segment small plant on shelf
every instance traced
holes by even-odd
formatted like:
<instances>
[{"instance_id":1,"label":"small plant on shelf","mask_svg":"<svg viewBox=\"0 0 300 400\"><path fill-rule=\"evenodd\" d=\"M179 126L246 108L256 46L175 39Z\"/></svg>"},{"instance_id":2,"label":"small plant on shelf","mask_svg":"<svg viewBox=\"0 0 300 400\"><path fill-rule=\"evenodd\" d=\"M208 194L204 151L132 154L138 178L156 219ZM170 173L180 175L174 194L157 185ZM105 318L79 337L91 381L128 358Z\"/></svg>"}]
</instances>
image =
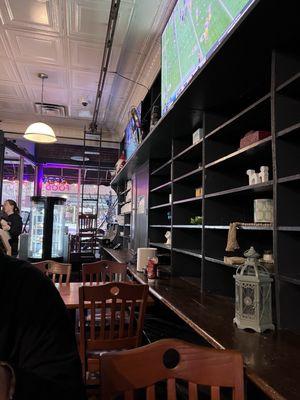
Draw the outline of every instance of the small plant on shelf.
<instances>
[{"instance_id":1,"label":"small plant on shelf","mask_svg":"<svg viewBox=\"0 0 300 400\"><path fill-rule=\"evenodd\" d=\"M201 225L203 221L203 217L201 216L194 216L196 217L191 217L190 222L191 224L196 225Z\"/></svg>"}]
</instances>

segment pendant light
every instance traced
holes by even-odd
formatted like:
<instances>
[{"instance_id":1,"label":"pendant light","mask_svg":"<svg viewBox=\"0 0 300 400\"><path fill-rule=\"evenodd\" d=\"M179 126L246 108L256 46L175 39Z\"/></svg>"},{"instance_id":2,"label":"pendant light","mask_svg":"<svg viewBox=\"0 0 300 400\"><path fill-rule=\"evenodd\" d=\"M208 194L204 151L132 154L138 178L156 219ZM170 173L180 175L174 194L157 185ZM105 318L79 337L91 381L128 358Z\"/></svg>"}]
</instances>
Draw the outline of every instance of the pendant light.
<instances>
[{"instance_id":1,"label":"pendant light","mask_svg":"<svg viewBox=\"0 0 300 400\"><path fill-rule=\"evenodd\" d=\"M27 127L26 132L25 130L24 138L33 142L49 144L57 141L55 134L53 130L50 126L45 123L41 122L35 122ZM48 75L44 73L38 73L38 77L42 79L42 83L41 102L40 106L41 108L41 117L42 117L44 97L44 80L48 78Z\"/></svg>"}]
</instances>

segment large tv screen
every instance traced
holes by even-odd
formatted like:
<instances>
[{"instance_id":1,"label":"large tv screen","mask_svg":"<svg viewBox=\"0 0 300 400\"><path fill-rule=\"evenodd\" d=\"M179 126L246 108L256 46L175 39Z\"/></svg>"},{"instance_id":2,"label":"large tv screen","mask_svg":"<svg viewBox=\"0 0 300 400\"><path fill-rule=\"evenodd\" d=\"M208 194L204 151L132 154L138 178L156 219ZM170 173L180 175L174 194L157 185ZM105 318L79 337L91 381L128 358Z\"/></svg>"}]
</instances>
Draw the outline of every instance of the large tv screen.
<instances>
[{"instance_id":1,"label":"large tv screen","mask_svg":"<svg viewBox=\"0 0 300 400\"><path fill-rule=\"evenodd\" d=\"M130 119L125 129L125 134L124 147L126 159L127 161L135 151L139 144L141 139L141 104L137 107L136 107L132 113L133 115Z\"/></svg>"},{"instance_id":2,"label":"large tv screen","mask_svg":"<svg viewBox=\"0 0 300 400\"><path fill-rule=\"evenodd\" d=\"M187 85L196 72L201 68L239 20L256 0L178 0L176 5L166 26L162 36L162 114L164 114L172 105Z\"/></svg>"}]
</instances>

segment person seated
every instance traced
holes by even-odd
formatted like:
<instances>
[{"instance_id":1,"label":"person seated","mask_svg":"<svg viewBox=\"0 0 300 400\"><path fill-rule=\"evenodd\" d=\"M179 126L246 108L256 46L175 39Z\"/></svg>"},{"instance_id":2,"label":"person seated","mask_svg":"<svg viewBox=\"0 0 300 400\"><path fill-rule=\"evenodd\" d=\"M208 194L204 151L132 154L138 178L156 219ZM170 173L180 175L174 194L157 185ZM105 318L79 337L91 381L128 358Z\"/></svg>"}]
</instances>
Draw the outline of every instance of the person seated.
<instances>
[{"instance_id":1,"label":"person seated","mask_svg":"<svg viewBox=\"0 0 300 400\"><path fill-rule=\"evenodd\" d=\"M37 269L26 262L8 256L0 253L0 375L0 400L7 400L11 398L18 400L86 400L82 377L81 364L77 349L75 334L65 306L56 288L48 277L44 275Z\"/></svg>"},{"instance_id":2,"label":"person seated","mask_svg":"<svg viewBox=\"0 0 300 400\"><path fill-rule=\"evenodd\" d=\"M11 249L10 242L11 237L9 233L10 226L8 224L6 220L2 219L0 221L0 247L7 255L11 255Z\"/></svg>"},{"instance_id":3,"label":"person seated","mask_svg":"<svg viewBox=\"0 0 300 400\"><path fill-rule=\"evenodd\" d=\"M14 200L9 199L4 202L3 206L3 210L5 214L2 217L1 221L2 229L10 233L10 237L9 241L11 248L11 254L16 257L18 254L18 250L19 236L22 231L22 220L19 214L19 208ZM6 220L6 225L5 223Z\"/></svg>"}]
</instances>

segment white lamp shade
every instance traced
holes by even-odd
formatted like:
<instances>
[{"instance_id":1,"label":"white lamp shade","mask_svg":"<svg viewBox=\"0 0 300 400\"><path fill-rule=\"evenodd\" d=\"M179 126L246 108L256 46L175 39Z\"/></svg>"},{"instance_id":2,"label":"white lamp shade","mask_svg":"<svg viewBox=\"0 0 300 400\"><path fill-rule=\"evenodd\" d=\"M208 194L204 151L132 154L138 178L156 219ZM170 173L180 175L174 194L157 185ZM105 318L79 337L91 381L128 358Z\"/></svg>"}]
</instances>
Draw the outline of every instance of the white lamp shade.
<instances>
[{"instance_id":1,"label":"white lamp shade","mask_svg":"<svg viewBox=\"0 0 300 400\"><path fill-rule=\"evenodd\" d=\"M52 128L48 125L44 123L40 122L37 122L30 125L29 125L25 132L24 137L28 140L39 143L53 143L57 141L55 134Z\"/></svg>"}]
</instances>

